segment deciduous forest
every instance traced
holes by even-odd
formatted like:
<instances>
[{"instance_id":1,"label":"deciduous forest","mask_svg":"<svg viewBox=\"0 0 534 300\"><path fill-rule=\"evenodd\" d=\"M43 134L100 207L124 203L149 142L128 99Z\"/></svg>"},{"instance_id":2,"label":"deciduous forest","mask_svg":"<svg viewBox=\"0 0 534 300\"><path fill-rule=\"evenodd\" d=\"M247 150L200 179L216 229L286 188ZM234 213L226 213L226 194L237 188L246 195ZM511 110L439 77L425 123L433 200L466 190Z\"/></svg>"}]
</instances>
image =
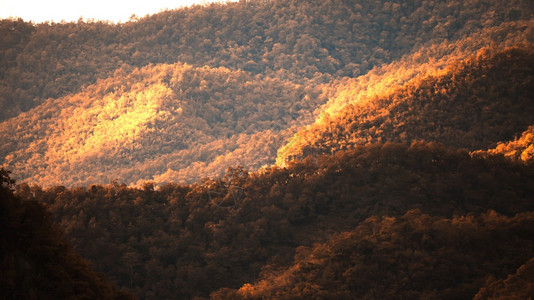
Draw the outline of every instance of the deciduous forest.
<instances>
[{"instance_id":1,"label":"deciduous forest","mask_svg":"<svg viewBox=\"0 0 534 300\"><path fill-rule=\"evenodd\" d=\"M0 261L0 299L70 298L139 299L527 299L534 296L534 5L527 0L375 1L331 0L249 0L201 5L166 11L120 23L90 20L37 24L14 18L0 20Z\"/></svg>"}]
</instances>

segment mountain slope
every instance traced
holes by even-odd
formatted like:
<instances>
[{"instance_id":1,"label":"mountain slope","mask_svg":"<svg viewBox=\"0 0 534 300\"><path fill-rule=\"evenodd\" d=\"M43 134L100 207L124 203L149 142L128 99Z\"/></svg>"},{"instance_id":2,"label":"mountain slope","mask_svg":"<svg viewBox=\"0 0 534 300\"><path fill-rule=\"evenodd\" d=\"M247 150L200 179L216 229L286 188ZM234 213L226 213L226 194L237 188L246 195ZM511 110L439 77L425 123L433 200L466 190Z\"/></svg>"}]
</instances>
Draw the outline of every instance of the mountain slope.
<instances>
[{"instance_id":1,"label":"mountain slope","mask_svg":"<svg viewBox=\"0 0 534 300\"><path fill-rule=\"evenodd\" d=\"M142 67L151 64L183 62L195 66L226 67L232 70L244 70L257 74L276 75L294 78L327 78L365 74L374 67L394 61L415 49L446 41L454 42L477 30L498 26L506 22L520 22L531 19L534 9L529 0L487 0L465 1L457 0L444 2L423 0L409 1L369 1L359 2L340 0L319 1L285 0L254 0L194 7L164 12L123 24L112 24L93 22L31 24L20 20L0 20L0 120L15 116L22 111L27 111L49 98L56 98L81 91L83 87L110 76L123 66Z\"/></svg>"},{"instance_id":2,"label":"mountain slope","mask_svg":"<svg viewBox=\"0 0 534 300\"><path fill-rule=\"evenodd\" d=\"M520 137L508 142L501 142L493 149L488 149L487 152L491 154L502 154L508 157L516 160L520 160L525 162L530 163L534 162L534 126L530 126L527 130L522 133ZM483 151L479 151L481 152L476 153L483 153Z\"/></svg>"},{"instance_id":3,"label":"mountain slope","mask_svg":"<svg viewBox=\"0 0 534 300\"><path fill-rule=\"evenodd\" d=\"M263 299L267 298L286 299L307 299L320 297L326 299L472 299L488 276L501 276L500 269L513 270L531 258L532 252L528 235L534 234L534 214L530 212L510 218L493 213L457 217L450 219L429 216L412 209L400 217L369 218L351 231L337 234L325 243L297 249L293 265L285 269L265 273L262 279L255 284L246 284L237 291L222 290L212 295L212 299ZM496 283L479 295L491 298L490 289L499 291L501 296L515 294L519 298L523 294L528 299L526 286L522 292L515 286L510 287L506 294L498 290L499 286L510 285L509 281ZM527 274L524 280L528 283L530 279Z\"/></svg>"},{"instance_id":4,"label":"mountain slope","mask_svg":"<svg viewBox=\"0 0 534 300\"><path fill-rule=\"evenodd\" d=\"M440 78L455 60L462 61L491 43L497 52L505 47L534 41L534 22L528 18L531 7L524 1L477 1L455 5L423 1L391 3L374 2L359 4L338 0L313 2L293 1L244 1L240 3L217 4L170 11L123 24L89 23L42 24L32 25L19 20L3 20L0 29L5 33L1 52L0 93L8 120L0 123L0 165L15 170L19 182L33 182L44 186L61 185L86 185L116 181L141 185L143 181L168 182L192 182L207 176L220 176L228 166L242 165L251 170L274 163L279 151L279 163L299 154L308 141L329 152L355 142L422 139L437 140L456 146L485 149L510 140L526 128L521 120L504 132L491 132L503 127L494 126L482 134L493 135L482 141L478 140L481 133L443 125L442 138L414 132L429 130L429 125L413 111L404 116L379 115L389 110L379 105L362 108L369 119L361 126L371 126L370 130L352 130L357 123L323 118L309 129L304 129L282 149L278 150L285 140L319 115L334 117L350 102L354 108L375 97L411 98L401 89L406 84L425 92L438 82L424 82L425 75ZM323 137L321 127L346 127ZM399 114L413 103L406 101ZM488 90L479 97L500 91Z\"/></svg>"},{"instance_id":5,"label":"mountain slope","mask_svg":"<svg viewBox=\"0 0 534 300\"><path fill-rule=\"evenodd\" d=\"M34 201L24 201L13 194L14 181L10 179L7 171L0 169L0 258L2 269L0 276L0 294L2 299L73 299L91 298L108 299L132 299L131 295L120 291L105 278L102 274L94 272L87 261L74 252L71 245L65 241L61 231L52 221L50 214L41 203Z\"/></svg>"},{"instance_id":6,"label":"mountain slope","mask_svg":"<svg viewBox=\"0 0 534 300\"><path fill-rule=\"evenodd\" d=\"M299 131L279 152L278 163L321 153L331 153L341 149L348 149L357 144L392 141L409 143L415 140L437 141L451 146L475 150L495 147L498 142L511 140L534 123L534 53L531 43L527 45L494 51L482 51L476 56L451 65L440 74L419 76L393 90L349 103L331 116L327 113L314 124ZM340 87L337 97L357 96L358 91L351 91L350 81L347 87Z\"/></svg>"},{"instance_id":7,"label":"mountain slope","mask_svg":"<svg viewBox=\"0 0 534 300\"><path fill-rule=\"evenodd\" d=\"M531 297L534 292L533 290L534 272L534 258L533 258L519 268L515 274L512 274L505 279L495 280L489 283L477 293L473 299L477 300L481 299L496 298L519 299L523 299Z\"/></svg>"},{"instance_id":8,"label":"mountain slope","mask_svg":"<svg viewBox=\"0 0 534 300\"><path fill-rule=\"evenodd\" d=\"M0 252L8 271L0 275L1 287L13 294L56 292L55 299L76 294L90 298L125 297L74 253L54 227L52 217L60 225L74 249L121 288L142 299L247 298L434 298L461 299L513 292L520 296L531 291L530 280L521 280L530 273L534 252L534 166L531 159L534 118L534 7L530 0L454 0L450 1L252 0L167 11L123 24L87 22L36 25L15 20L0 20L0 166L12 169L21 184L15 187L2 168L0 172L0 240Z\"/></svg>"},{"instance_id":9,"label":"mountain slope","mask_svg":"<svg viewBox=\"0 0 534 300\"><path fill-rule=\"evenodd\" d=\"M140 184L144 181L167 182L192 182L207 176L221 176L229 166L242 165L251 170L274 163L278 151L278 162L306 153L329 153L335 149L345 149L353 143L423 139L440 141L451 145L476 149L494 147L497 142L509 140L532 124L529 118L532 106L527 101L531 94L531 52L527 45L505 50L506 46L527 38L534 23L508 24L476 32L452 45L446 42L416 51L396 62L382 67L356 79L347 78L320 85L315 79L299 83L285 79L230 70L226 68L194 67L183 63L154 65L141 68L122 67L111 76L85 88L79 93L49 100L28 112L0 124L0 136L6 141L0 147L0 164L16 171L19 182L33 182L44 186L61 185L88 185L116 180L130 184ZM471 51L478 51L484 43L474 42L487 39L495 41L495 49L480 53L478 58L469 58ZM477 105L489 105L490 110L473 120L465 105L471 105L471 110L478 110ZM494 125L516 113L511 126ZM286 140L300 128L300 132L279 150ZM324 115L313 126L306 128L320 114ZM450 117L458 108L466 114ZM445 94L433 94L438 86ZM515 105L509 105L514 97L520 97ZM444 101L452 96L456 101ZM507 39L498 38L508 33ZM422 103L433 103L422 108Z\"/></svg>"},{"instance_id":10,"label":"mountain slope","mask_svg":"<svg viewBox=\"0 0 534 300\"><path fill-rule=\"evenodd\" d=\"M212 69L208 67L198 68L182 64L151 66L139 69L117 71L114 76L86 88L84 92L48 101L27 113L3 123L0 130L4 143L0 148L2 164L8 168L17 170L17 179L46 186L57 185L86 185L111 181L115 179L131 184L155 178L160 182L172 180L190 182L206 176L217 176L229 166L243 164L255 169L271 162L284 137L288 137L294 128L313 117L311 113L321 100L317 89L273 78L220 68Z\"/></svg>"},{"instance_id":11,"label":"mountain slope","mask_svg":"<svg viewBox=\"0 0 534 300\"><path fill-rule=\"evenodd\" d=\"M368 267L390 270L392 274L372 273L380 277L365 286L403 279L401 274L393 274L408 268L416 268L421 288L413 286L417 293L426 291L425 278L437 278L432 284L436 290L450 288L463 298L472 297L485 283L485 276L493 274L494 278L505 278L534 255L532 244L532 214L534 191L534 171L532 167L497 156L472 156L466 152L434 144L416 143L410 146L390 143L362 146L331 156L320 156L292 163L286 168L273 167L250 175L242 169L231 169L224 177L190 185L169 184L155 190L150 184L141 189L129 188L116 182L106 185L95 185L90 188L54 188L46 189L25 185L20 186L18 194L22 197L37 200L46 204L79 252L103 272L140 298L189 298L208 295L224 288L237 289L260 278L274 284L261 287L275 292L279 271L292 270L294 253L304 254L302 260L307 261L307 252L298 247L314 247L314 243L322 243L317 249L325 249L339 243L339 248L333 248L332 260L346 258L354 246L358 256L360 237L368 235L370 228L365 224L376 223L377 233L384 235L380 242L371 239L369 248L390 246L396 252L385 252L383 256L370 250L351 264L347 261L340 265L319 264L309 272L298 268L299 276L313 276L324 273L327 278L317 278L323 285L332 280L330 287L340 288L336 275L353 266L366 273L366 264L361 262L366 257L377 263ZM315 292L314 280L302 280L287 281L287 289L306 287L308 281L311 294ZM470 266L478 266L472 271L457 264L464 258L469 259ZM448 275L441 281L434 272L436 265ZM401 217L412 209L420 210L412 217ZM404 224L422 224L415 229ZM398 265L389 263L398 255ZM404 292L403 285L398 285L397 292ZM392 222L397 224L392 228L385 226ZM351 284L357 285L359 281L350 279ZM353 295L366 291L364 287ZM488 249L484 256L478 252ZM330 259L327 251L324 262ZM492 209L496 214L485 214Z\"/></svg>"}]
</instances>

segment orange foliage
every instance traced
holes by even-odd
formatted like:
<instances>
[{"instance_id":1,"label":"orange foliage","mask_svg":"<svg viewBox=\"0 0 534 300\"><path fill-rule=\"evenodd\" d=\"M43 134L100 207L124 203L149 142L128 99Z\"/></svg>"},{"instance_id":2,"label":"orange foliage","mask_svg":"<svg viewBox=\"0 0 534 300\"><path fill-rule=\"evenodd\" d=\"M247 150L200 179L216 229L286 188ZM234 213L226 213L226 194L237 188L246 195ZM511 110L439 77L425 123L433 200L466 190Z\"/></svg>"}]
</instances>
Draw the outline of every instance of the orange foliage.
<instances>
[{"instance_id":1,"label":"orange foliage","mask_svg":"<svg viewBox=\"0 0 534 300\"><path fill-rule=\"evenodd\" d=\"M522 133L520 137L512 141L508 142L500 142L495 149L489 149L487 152L491 154L502 154L507 157L517 160L519 160L530 163L534 161L534 126L530 126L526 131ZM483 153L481 152L475 152L478 153Z\"/></svg>"},{"instance_id":2,"label":"orange foliage","mask_svg":"<svg viewBox=\"0 0 534 300\"><path fill-rule=\"evenodd\" d=\"M58 185L86 185L118 179L122 182L141 185L143 181L154 180L158 182L192 182L206 176L219 176L230 166L241 164L256 168L272 163L275 152L285 138L294 133L296 128L312 118L311 111L323 100L314 87L306 87L289 81L221 68L196 68L186 64L177 63L172 65L163 64L130 70L118 70L114 76L87 87L83 92L48 101L35 109L3 123L0 132L6 143L0 146L0 152L4 154L3 166L19 170L19 180L37 183L45 186Z\"/></svg>"},{"instance_id":3,"label":"orange foliage","mask_svg":"<svg viewBox=\"0 0 534 300\"><path fill-rule=\"evenodd\" d=\"M278 151L277 164L282 166L290 160L320 153L331 153L357 145L375 142L400 141L409 143L414 140L438 141L452 146L472 149L487 148L502 140L508 140L534 122L532 107L530 101L532 95L534 54L531 44L521 44L508 48L483 48L474 57L462 52L444 56L433 64L424 65L420 69L417 64L407 73L395 63L356 79L340 81L330 89L334 91L321 110L322 114L313 124L300 130Z\"/></svg>"}]
</instances>

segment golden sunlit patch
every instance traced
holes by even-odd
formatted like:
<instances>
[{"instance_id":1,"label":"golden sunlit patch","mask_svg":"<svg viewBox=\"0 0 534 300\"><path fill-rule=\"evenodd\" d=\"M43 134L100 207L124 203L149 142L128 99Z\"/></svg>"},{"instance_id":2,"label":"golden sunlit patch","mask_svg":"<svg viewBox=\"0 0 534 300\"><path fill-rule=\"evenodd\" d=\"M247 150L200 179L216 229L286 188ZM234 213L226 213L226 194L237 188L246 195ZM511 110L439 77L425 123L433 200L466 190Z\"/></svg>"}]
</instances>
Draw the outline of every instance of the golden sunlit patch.
<instances>
[{"instance_id":1,"label":"golden sunlit patch","mask_svg":"<svg viewBox=\"0 0 534 300\"><path fill-rule=\"evenodd\" d=\"M122 94L111 93L87 109L75 109L72 116L60 121L56 128L59 133L58 139L49 140L49 156L61 154L71 161L94 155L106 155L112 153L124 145L131 143L142 133L151 130L148 126L158 117L158 110L163 100L171 95L171 90L163 84L158 83L140 90L135 90Z\"/></svg>"},{"instance_id":2,"label":"golden sunlit patch","mask_svg":"<svg viewBox=\"0 0 534 300\"><path fill-rule=\"evenodd\" d=\"M491 149L486 152L493 154L502 154L507 157L514 159L525 161L534 161L534 126L530 126L526 131L522 133L521 137L509 142L503 143L499 143L495 149ZM485 151L477 151L474 153L482 153Z\"/></svg>"}]
</instances>

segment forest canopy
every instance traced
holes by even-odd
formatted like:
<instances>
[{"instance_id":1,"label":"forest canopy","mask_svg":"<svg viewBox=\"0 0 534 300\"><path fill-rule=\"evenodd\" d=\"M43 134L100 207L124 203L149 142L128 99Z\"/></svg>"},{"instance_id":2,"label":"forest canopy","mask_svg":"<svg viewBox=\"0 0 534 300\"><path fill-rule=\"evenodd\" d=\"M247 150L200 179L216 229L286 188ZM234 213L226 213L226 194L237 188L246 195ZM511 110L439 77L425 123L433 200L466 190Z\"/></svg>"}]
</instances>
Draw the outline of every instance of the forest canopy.
<instances>
[{"instance_id":1,"label":"forest canopy","mask_svg":"<svg viewBox=\"0 0 534 300\"><path fill-rule=\"evenodd\" d=\"M150 65L140 68L120 67L112 75L84 88L82 92L48 100L29 111L0 124L0 134L5 141L0 147L0 161L5 168L17 170L15 177L21 182L31 182L44 186L62 185L73 186L108 183L113 180L139 186L147 180L160 184L168 182L192 183L206 177L222 176L228 167L241 165L252 171L276 163L281 165L294 158L302 158L314 153L330 153L359 144L390 141L410 143L415 140L435 141L475 151L495 148L497 144L510 142L523 133L533 123L532 98L532 67L534 59L531 43L514 43L526 37L534 27L526 23L484 30L453 45L443 43L432 48L419 50L396 62L374 69L367 74L356 78L341 77L326 84L310 78L303 83L276 75L269 76L241 70L233 71L225 67L197 67L182 63ZM494 39L507 29L512 30L512 39L490 47L470 43L472 39Z\"/></svg>"},{"instance_id":2,"label":"forest canopy","mask_svg":"<svg viewBox=\"0 0 534 300\"><path fill-rule=\"evenodd\" d=\"M400 294L415 298L445 295L458 299L472 298L485 285L487 276L504 280L534 256L533 242L534 168L498 155L472 156L468 152L436 144L419 142L410 145L392 143L361 146L354 149L293 162L285 168L273 167L252 174L241 168L230 168L224 176L189 185L167 184L156 190L149 183L142 188L131 188L116 182L84 188L42 188L25 184L17 186L17 195L23 199L33 199L45 205L80 254L92 262L97 271L106 273L116 284L140 298L190 298L196 296L220 298L308 297L351 298L355 296L385 298ZM386 290L377 288L385 285L393 287Z\"/></svg>"},{"instance_id":3,"label":"forest canopy","mask_svg":"<svg viewBox=\"0 0 534 300\"><path fill-rule=\"evenodd\" d=\"M288 77L295 80L319 78L323 81L344 76L355 77L366 73L375 67L392 62L417 49L446 41L453 43L479 30L490 30L505 23L530 21L534 10L529 0L427 1L369 1L359 2L339 0L317 1L288 0L280 1L253 0L222 4L214 3L204 6L196 6L163 12L121 24L98 22L42 23L36 24L19 19L0 19L0 121L37 106L49 98L55 98L82 91L85 86L95 83L99 79L111 76L116 70L126 66L132 68L156 64L187 63L197 67L207 65L214 68L220 67L260 74ZM499 39L509 39L513 32L509 30Z\"/></svg>"},{"instance_id":4,"label":"forest canopy","mask_svg":"<svg viewBox=\"0 0 534 300\"><path fill-rule=\"evenodd\" d=\"M133 299L132 295L119 290L115 285L111 284L103 274L95 272L88 261L84 259L74 252L72 245L65 240L61 229L41 202L29 199L24 199L14 194L15 182L10 176L10 172L4 169L0 169L0 261L3 269L0 275L0 294L3 299L68 299L77 298L124 299Z\"/></svg>"},{"instance_id":5,"label":"forest canopy","mask_svg":"<svg viewBox=\"0 0 534 300\"><path fill-rule=\"evenodd\" d=\"M48 295L52 298L175 299L355 299L483 299L502 296L533 297L534 219L534 7L530 0L372 1L330 0L249 0L201 5L168 11L118 24L88 21L34 24L20 19L0 19L0 261L7 271L0 274L0 294L16 299Z\"/></svg>"},{"instance_id":6,"label":"forest canopy","mask_svg":"<svg viewBox=\"0 0 534 300\"><path fill-rule=\"evenodd\" d=\"M371 94L367 96L361 90L361 85L369 83L360 79L343 81L334 87L335 93L322 109L324 112L313 125L301 129L279 150L277 161L280 165L289 160L319 153L332 153L360 144L382 142L410 142L416 140L434 141L455 147L473 150L493 148L520 135L534 123L534 53L532 43L526 45L499 50L484 49L475 56L450 65L436 74L414 77L405 84L391 87L381 94ZM529 135L525 132L523 140L528 139ZM528 151L523 157L527 159ZM524 147L528 148L528 141Z\"/></svg>"}]
</instances>

